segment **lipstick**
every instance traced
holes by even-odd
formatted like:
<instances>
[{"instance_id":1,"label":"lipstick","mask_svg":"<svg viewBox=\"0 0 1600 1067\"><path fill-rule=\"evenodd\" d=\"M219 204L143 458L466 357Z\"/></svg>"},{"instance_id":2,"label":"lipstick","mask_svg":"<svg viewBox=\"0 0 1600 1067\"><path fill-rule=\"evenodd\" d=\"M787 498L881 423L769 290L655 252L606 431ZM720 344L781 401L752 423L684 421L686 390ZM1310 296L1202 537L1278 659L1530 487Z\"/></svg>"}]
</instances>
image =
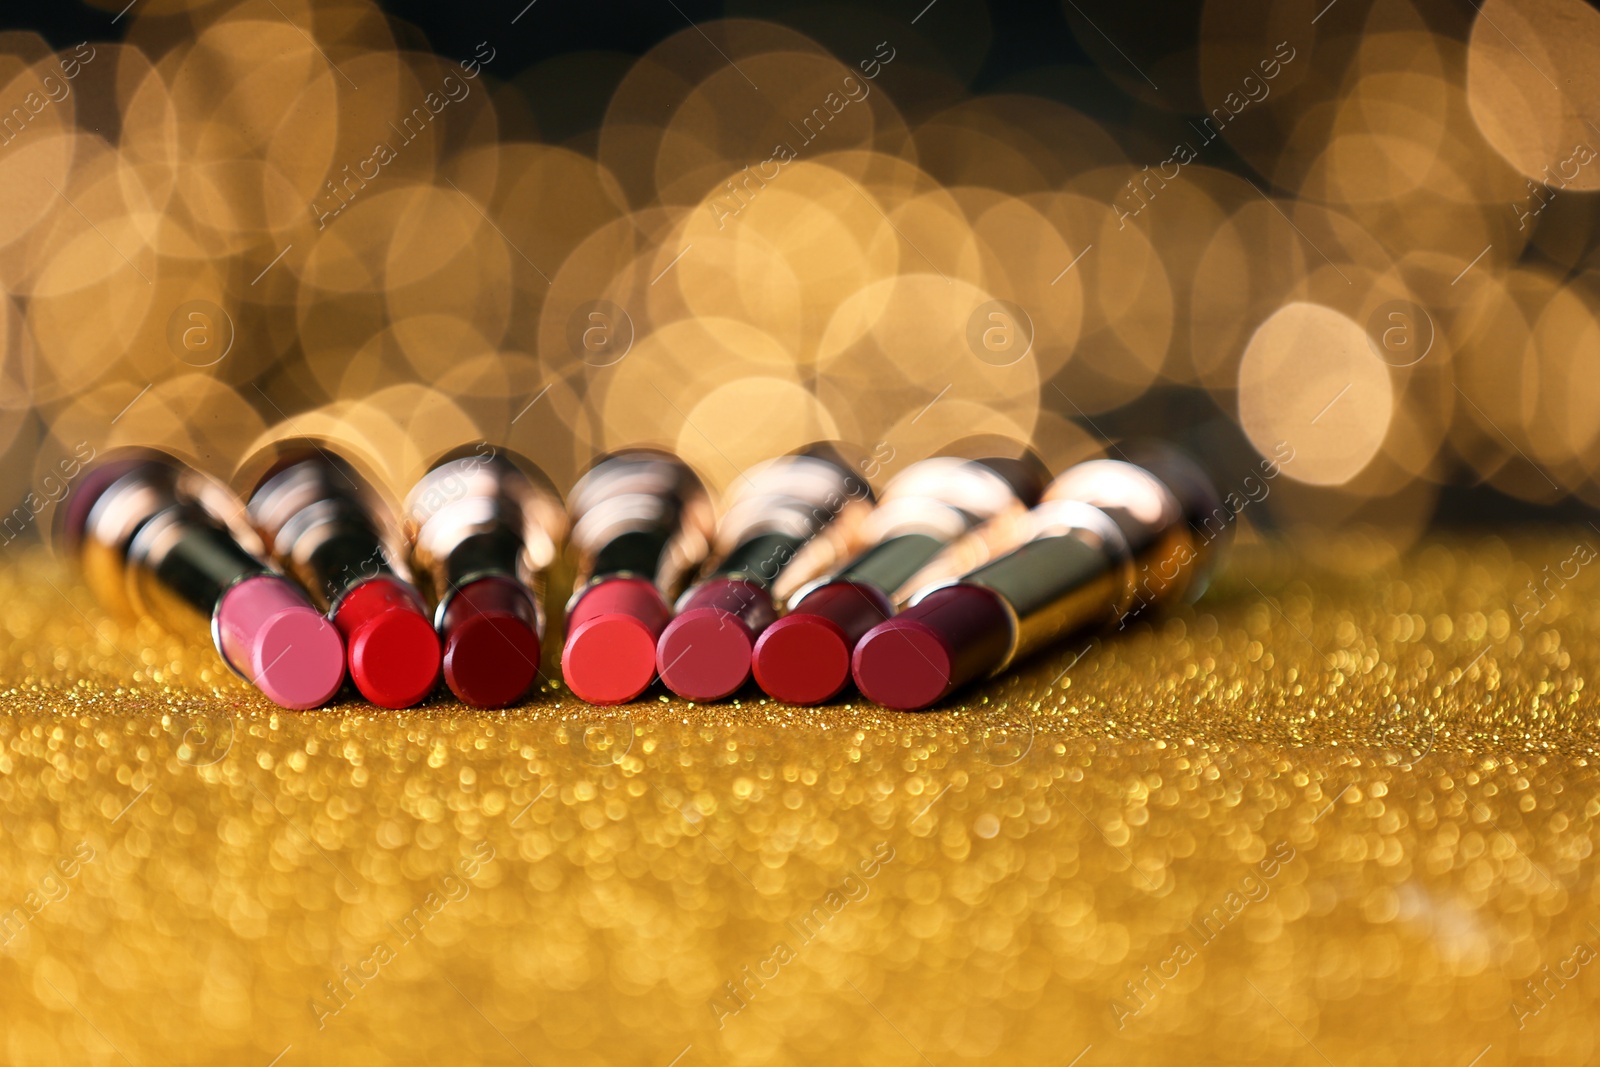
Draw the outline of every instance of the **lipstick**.
<instances>
[{"instance_id":1,"label":"lipstick","mask_svg":"<svg viewBox=\"0 0 1600 1067\"><path fill-rule=\"evenodd\" d=\"M393 514L373 487L349 462L308 439L278 442L269 453L246 462L246 469L265 467L248 499L247 513L264 542L271 561L298 580L345 639L349 674L359 691L372 703L387 708L406 708L422 700L434 687L440 674L441 645L419 594L406 579Z\"/></svg>"},{"instance_id":2,"label":"lipstick","mask_svg":"<svg viewBox=\"0 0 1600 1067\"><path fill-rule=\"evenodd\" d=\"M285 708L306 709L322 705L338 691L344 677L344 648L338 631L327 622L292 581L261 563L255 551L260 548L238 501L224 487L164 453L140 449L116 453L88 474L63 515L63 543L82 566L85 578L103 602L128 618L148 614L179 635L207 633L226 665Z\"/></svg>"},{"instance_id":3,"label":"lipstick","mask_svg":"<svg viewBox=\"0 0 1600 1067\"><path fill-rule=\"evenodd\" d=\"M1009 458L970 459L948 456L923 460L908 467L887 484L874 511L862 523L861 540L868 547L803 584L788 600L788 612L762 632L754 648L753 673L759 685L772 697L793 704L815 704L835 696L850 679L852 651L868 630L892 616L896 601L910 591L902 588L951 542L1001 515L1020 516L1038 500L1043 487L1042 464ZM805 571L809 556L821 555L808 546L792 566L793 571Z\"/></svg>"},{"instance_id":4,"label":"lipstick","mask_svg":"<svg viewBox=\"0 0 1600 1067\"><path fill-rule=\"evenodd\" d=\"M921 589L899 615L873 628L855 648L852 674L866 697L891 709L915 710L930 706L968 682L995 674L1067 633L1128 618L1148 608L1200 595L1217 558L1221 539L1206 537L1204 524L1220 507L1214 488L1194 464L1173 450L1150 447L1118 460L1097 460L1071 467L1048 487L1041 503L1016 522L1002 523L1011 544L956 579Z\"/></svg>"},{"instance_id":5,"label":"lipstick","mask_svg":"<svg viewBox=\"0 0 1600 1067\"><path fill-rule=\"evenodd\" d=\"M657 670L667 687L682 697L700 702L721 699L738 690L750 677L753 648L758 637L776 618L774 599L782 573L800 549L816 536L838 538L847 545L872 505L872 492L866 482L856 475L834 445L816 443L796 453L761 463L742 475L717 529L711 555L698 582L679 598L676 617L663 629L656 651Z\"/></svg>"},{"instance_id":6,"label":"lipstick","mask_svg":"<svg viewBox=\"0 0 1600 1067\"><path fill-rule=\"evenodd\" d=\"M702 483L689 466L666 452L637 447L600 458L578 481L567 498L572 527L569 541L579 558L575 590L566 608L567 633L561 661L563 677L576 696L592 704L613 704L635 699L656 677L656 644L672 616L670 604L708 554L715 525L714 509Z\"/></svg>"},{"instance_id":7,"label":"lipstick","mask_svg":"<svg viewBox=\"0 0 1600 1067\"><path fill-rule=\"evenodd\" d=\"M529 463L516 462L486 444L445 454L422 478L408 496L404 511L411 547L411 570L434 612L434 624L443 643L442 670L447 685L465 704L485 708L503 707L523 697L537 676L544 625L542 602L545 574L566 531L565 511L549 479Z\"/></svg>"}]
</instances>

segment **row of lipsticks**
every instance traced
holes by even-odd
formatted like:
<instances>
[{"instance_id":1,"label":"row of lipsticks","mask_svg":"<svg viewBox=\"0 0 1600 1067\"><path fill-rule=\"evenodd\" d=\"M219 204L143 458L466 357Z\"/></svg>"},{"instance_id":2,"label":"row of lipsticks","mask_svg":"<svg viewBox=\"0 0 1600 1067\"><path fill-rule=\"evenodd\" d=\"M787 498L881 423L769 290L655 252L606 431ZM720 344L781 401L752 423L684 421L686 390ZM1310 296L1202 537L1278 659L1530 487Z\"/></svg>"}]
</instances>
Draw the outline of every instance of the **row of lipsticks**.
<instances>
[{"instance_id":1,"label":"row of lipsticks","mask_svg":"<svg viewBox=\"0 0 1600 1067\"><path fill-rule=\"evenodd\" d=\"M600 705L634 700L656 680L690 701L719 701L755 680L771 697L797 704L826 702L853 682L870 700L897 709L927 708L969 681L993 675L1062 635L1125 619L1151 606L1198 594L1214 561L1222 510L1208 481L1187 458L1162 445L1078 464L1054 478L1024 450L976 449L910 464L876 495L835 445L817 444L741 473L719 514L693 469L668 453L640 447L603 456L574 486L565 505L549 480L531 464L485 445L438 459L396 513L360 472L326 443L304 439L279 443L241 468L244 497L168 455L141 450L112 455L88 472L61 511L60 538L103 603L128 618L151 615L171 630L205 632L228 665L285 708L314 708L333 698L346 678L372 703L396 709L420 702L443 680L460 700L480 708L510 705L525 696L538 677L548 578L567 548L576 567L561 659L564 682L578 697Z\"/></svg>"}]
</instances>

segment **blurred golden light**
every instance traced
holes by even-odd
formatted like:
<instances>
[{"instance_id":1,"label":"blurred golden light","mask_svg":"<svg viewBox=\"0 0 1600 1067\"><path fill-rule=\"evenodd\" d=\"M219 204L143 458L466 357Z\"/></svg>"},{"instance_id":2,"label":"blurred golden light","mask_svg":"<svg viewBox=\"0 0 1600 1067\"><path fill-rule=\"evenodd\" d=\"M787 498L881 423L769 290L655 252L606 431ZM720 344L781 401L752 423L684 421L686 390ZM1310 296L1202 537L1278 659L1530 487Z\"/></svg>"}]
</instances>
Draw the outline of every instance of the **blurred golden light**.
<instances>
[{"instance_id":1,"label":"blurred golden light","mask_svg":"<svg viewBox=\"0 0 1600 1067\"><path fill-rule=\"evenodd\" d=\"M717 478L816 437L833 435L901 457L920 457L978 429L1030 439L1056 467L1094 451L1102 412L1189 410L1181 389L1203 388L1265 455L1293 446L1294 514L1407 537L1437 483L1467 474L1531 501L1600 491L1600 290L1591 246L1600 215L1582 191L1600 189L1600 76L1587 58L1600 46L1600 15L1575 0L1492 1L1441 22L1420 4L1333 8L1314 0L1213 2L1158 28L1130 13L1098 12L1095 27L1140 43L1125 55L1072 9L1066 20L1099 67L1039 67L975 95L976 47L993 32L980 5L914 27L865 11L849 23L797 8L793 27L739 14L682 28L637 58L613 51L563 55L518 72L487 39L465 60L421 49L416 31L367 0L278 0L276 10L195 0L144 0L125 12L126 39L54 50L36 34L0 33L0 412L0 445L28 470L44 446L132 439L218 452L275 423L344 426L380 451L398 488L431 454L473 438L508 441L566 484L598 450L644 441L682 449ZM1131 97L1094 118L1066 104L1108 77ZM1386 350L1396 314L1417 334L1416 349Z\"/></svg>"},{"instance_id":2,"label":"blurred golden light","mask_svg":"<svg viewBox=\"0 0 1600 1067\"><path fill-rule=\"evenodd\" d=\"M707 477L717 492L727 491L747 467L817 440L836 439L839 428L817 397L795 382L772 377L753 376L730 381L711 390L684 416L674 444L674 451ZM760 411L763 417L753 426L748 417L750 411Z\"/></svg>"},{"instance_id":3,"label":"blurred golden light","mask_svg":"<svg viewBox=\"0 0 1600 1067\"><path fill-rule=\"evenodd\" d=\"M1331 308L1297 301L1278 310L1254 331L1239 367L1239 419L1245 432L1262 456L1279 456L1282 443L1293 449L1293 459L1282 466L1289 478L1313 485L1336 486L1352 480L1380 450L1394 412L1394 394L1388 366L1374 353L1363 326Z\"/></svg>"},{"instance_id":4,"label":"blurred golden light","mask_svg":"<svg viewBox=\"0 0 1600 1067\"><path fill-rule=\"evenodd\" d=\"M1488 144L1532 183L1581 190L1600 190L1600 136L1595 133L1592 116L1600 114L1600 72L1593 60L1600 43L1600 13L1580 0L1488 0L1482 4L1470 36L1466 85L1472 115Z\"/></svg>"}]
</instances>

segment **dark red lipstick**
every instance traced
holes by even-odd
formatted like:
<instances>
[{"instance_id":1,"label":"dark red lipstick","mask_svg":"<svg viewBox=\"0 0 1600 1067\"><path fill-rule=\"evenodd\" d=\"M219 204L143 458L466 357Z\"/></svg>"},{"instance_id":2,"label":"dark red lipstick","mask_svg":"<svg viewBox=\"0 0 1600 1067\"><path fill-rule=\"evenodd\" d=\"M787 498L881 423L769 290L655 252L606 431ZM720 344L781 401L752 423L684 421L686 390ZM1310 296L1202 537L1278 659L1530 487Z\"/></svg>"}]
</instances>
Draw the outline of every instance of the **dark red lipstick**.
<instances>
[{"instance_id":1,"label":"dark red lipstick","mask_svg":"<svg viewBox=\"0 0 1600 1067\"><path fill-rule=\"evenodd\" d=\"M544 623L542 600L545 578L566 530L565 510L549 480L531 464L519 463L486 445L449 454L435 463L408 495L405 511L411 546L411 564L420 588L434 608L434 623L443 644L442 673L449 688L466 704L485 708L502 707L521 699L538 676Z\"/></svg>"}]
</instances>

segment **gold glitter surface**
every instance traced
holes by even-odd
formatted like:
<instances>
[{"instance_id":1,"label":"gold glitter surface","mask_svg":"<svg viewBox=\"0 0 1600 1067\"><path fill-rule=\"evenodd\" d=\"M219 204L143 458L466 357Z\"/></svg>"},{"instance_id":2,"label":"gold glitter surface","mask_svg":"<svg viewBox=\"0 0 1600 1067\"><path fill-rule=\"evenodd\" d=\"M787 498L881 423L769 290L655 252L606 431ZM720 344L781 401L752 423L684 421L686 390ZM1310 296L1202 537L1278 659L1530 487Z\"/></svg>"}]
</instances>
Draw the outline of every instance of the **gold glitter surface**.
<instances>
[{"instance_id":1,"label":"gold glitter surface","mask_svg":"<svg viewBox=\"0 0 1600 1067\"><path fill-rule=\"evenodd\" d=\"M1600 611L1584 529L1523 539L1432 542L1363 579L1319 577L1276 549L1245 550L1202 605L1061 651L931 714L892 714L859 704L802 710L754 699L703 708L661 698L611 710L579 705L553 684L528 706L488 714L441 699L400 714L351 703L308 714L275 710L203 653L144 630L119 630L47 555L13 552L0 575L5 630L0 658L0 1060L7 1064L814 1064L1477 1064L1592 1062L1600 919L1592 873L1597 728L1586 679L1600 674Z\"/></svg>"}]
</instances>

